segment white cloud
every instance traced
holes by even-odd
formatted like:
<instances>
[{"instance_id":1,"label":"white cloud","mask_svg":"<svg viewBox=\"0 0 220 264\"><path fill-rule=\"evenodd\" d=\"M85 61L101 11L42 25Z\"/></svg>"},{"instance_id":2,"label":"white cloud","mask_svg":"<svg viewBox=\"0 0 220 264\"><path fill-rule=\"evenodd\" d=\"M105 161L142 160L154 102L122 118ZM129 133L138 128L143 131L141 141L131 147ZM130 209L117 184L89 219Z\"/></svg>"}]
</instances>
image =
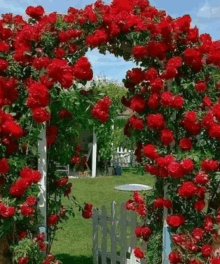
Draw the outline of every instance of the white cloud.
<instances>
[{"instance_id":1,"label":"white cloud","mask_svg":"<svg viewBox=\"0 0 220 264\"><path fill-rule=\"evenodd\" d=\"M220 6L218 7L214 7L210 6L210 5L207 1L199 10L197 14L197 17L206 18L215 18L220 17Z\"/></svg>"}]
</instances>

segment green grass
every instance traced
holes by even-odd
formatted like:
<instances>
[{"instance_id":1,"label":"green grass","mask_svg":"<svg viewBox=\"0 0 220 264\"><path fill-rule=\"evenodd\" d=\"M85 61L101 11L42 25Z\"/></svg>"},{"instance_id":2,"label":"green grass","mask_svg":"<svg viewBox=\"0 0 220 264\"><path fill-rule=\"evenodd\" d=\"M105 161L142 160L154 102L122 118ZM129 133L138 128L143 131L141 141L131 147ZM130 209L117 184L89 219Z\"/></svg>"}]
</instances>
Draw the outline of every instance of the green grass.
<instances>
[{"instance_id":1,"label":"green grass","mask_svg":"<svg viewBox=\"0 0 220 264\"><path fill-rule=\"evenodd\" d=\"M143 176L134 169L130 170L124 170L121 176L108 176L98 177L94 179L88 178L71 179L73 186L73 194L81 204L88 202L93 204L96 208L100 208L104 204L110 214L111 202L116 201L118 206L130 198L133 192L127 192L114 190L114 187L121 184L130 183L135 183L153 185L154 181L152 177L145 174ZM63 225L64 229L57 231L56 238L52 247L52 253L55 254L57 258L63 262L63 264L68 264L72 263L76 264L80 263L87 264L92 264L92 219L87 220L83 219L76 210L76 214L75 218L70 219ZM63 200L64 206L69 204L68 198Z\"/></svg>"}]
</instances>

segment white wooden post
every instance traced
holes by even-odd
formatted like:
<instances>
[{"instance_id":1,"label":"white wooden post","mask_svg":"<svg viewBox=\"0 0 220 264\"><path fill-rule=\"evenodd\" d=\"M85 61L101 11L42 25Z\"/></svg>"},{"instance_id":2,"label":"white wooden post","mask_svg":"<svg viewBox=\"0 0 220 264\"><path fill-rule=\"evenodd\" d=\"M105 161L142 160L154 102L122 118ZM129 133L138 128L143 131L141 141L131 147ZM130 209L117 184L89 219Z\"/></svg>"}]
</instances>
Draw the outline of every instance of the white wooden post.
<instances>
[{"instance_id":1,"label":"white wooden post","mask_svg":"<svg viewBox=\"0 0 220 264\"><path fill-rule=\"evenodd\" d=\"M41 233L45 233L45 238L47 241L47 199L46 201L47 195L47 151L46 132L46 124L44 124L44 126L39 136L41 138L38 142L38 151L39 155L38 164L38 170L41 172L42 176L41 180L39 183L40 186L39 201L38 205L42 216L43 216L42 226L39 227L39 232Z\"/></svg>"},{"instance_id":2,"label":"white wooden post","mask_svg":"<svg viewBox=\"0 0 220 264\"><path fill-rule=\"evenodd\" d=\"M97 138L94 128L93 130L93 142L92 157L92 178L95 178L96 177L96 173L97 159Z\"/></svg>"},{"instance_id":3,"label":"white wooden post","mask_svg":"<svg viewBox=\"0 0 220 264\"><path fill-rule=\"evenodd\" d=\"M165 264L169 264L168 256L171 251L171 240L170 235L168 231L168 227L169 228L166 221L168 214L168 209L166 208L164 208L163 217L163 246L162 259L162 263ZM166 185L165 184L164 191L164 198L166 198L167 190L168 186Z\"/></svg>"}]
</instances>

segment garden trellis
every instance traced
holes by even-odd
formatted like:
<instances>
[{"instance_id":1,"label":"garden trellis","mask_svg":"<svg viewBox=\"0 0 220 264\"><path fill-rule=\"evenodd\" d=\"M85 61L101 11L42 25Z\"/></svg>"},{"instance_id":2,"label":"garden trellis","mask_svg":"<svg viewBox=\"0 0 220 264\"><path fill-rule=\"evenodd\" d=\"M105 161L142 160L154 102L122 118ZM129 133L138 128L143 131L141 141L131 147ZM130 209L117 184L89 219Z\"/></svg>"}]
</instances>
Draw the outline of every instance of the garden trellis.
<instances>
[{"instance_id":1,"label":"garden trellis","mask_svg":"<svg viewBox=\"0 0 220 264\"><path fill-rule=\"evenodd\" d=\"M211 36L207 34L200 35L198 29L190 27L191 19L189 15L173 19L164 11L158 10L145 0L114 0L109 6L99 0L81 10L70 7L66 14L51 13L46 15L43 7L27 7L26 14L30 17L27 22L20 16L5 13L0 21L0 115L1 153L0 168L1 196L0 209L2 233L1 243L7 240L11 246L8 253L11 262L26 263L57 263L51 254L44 258L40 252L47 249L43 235L36 235L36 231L41 223L37 207L37 197L40 191L39 184L45 189L45 168L42 175L37 169L38 142L42 127L46 122L47 154L47 207L48 241L52 242L58 223L65 219L66 210L61 203L62 195L70 195L71 185L66 177L56 174L56 163L66 164L67 160L83 166L86 161L72 137L77 134L74 128L81 118L84 124L92 115L91 127L97 128L103 124L110 129L111 125L108 121L111 117L111 99L107 96L100 98L93 90L77 89L77 82L84 84L92 79L93 75L91 64L85 56L88 49L98 48L99 52L105 54L109 52L127 61L133 60L138 66L128 71L123 82L128 91L127 97L122 97L122 103L133 110L133 114L125 125L125 136L135 136L137 144L135 152L136 159L146 171L156 178L154 197L148 204L140 194L134 193L133 198L126 203L128 209L136 211L143 220L143 226L136 229L136 236L147 241L158 230L163 218L164 207L168 209L167 223L171 229L173 245L169 258L171 263L214 263L219 260L213 252L220 216L219 202L220 196L219 186L220 108L220 70L220 42L212 40ZM92 205L86 204L84 208L80 207L85 218L92 217ZM134 253L137 258L144 258L144 252L136 247ZM164 198L164 187L168 185L168 190ZM44 147L44 161L46 161L46 151ZM80 106L86 106L87 112Z\"/></svg>"}]
</instances>

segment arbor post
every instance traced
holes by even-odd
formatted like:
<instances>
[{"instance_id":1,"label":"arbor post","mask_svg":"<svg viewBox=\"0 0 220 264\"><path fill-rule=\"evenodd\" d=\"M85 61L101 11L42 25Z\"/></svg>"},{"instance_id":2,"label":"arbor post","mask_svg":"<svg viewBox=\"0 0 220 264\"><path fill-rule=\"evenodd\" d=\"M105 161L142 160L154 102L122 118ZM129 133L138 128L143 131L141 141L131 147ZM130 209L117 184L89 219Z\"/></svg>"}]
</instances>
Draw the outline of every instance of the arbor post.
<instances>
[{"instance_id":1,"label":"arbor post","mask_svg":"<svg viewBox=\"0 0 220 264\"><path fill-rule=\"evenodd\" d=\"M164 208L163 217L163 243L162 260L162 264L169 264L168 256L171 251L171 240L169 230L169 226L168 226L166 221L168 214L168 209L166 208ZM168 186L166 184L164 187L164 198L166 198L167 190Z\"/></svg>"},{"instance_id":2,"label":"arbor post","mask_svg":"<svg viewBox=\"0 0 220 264\"><path fill-rule=\"evenodd\" d=\"M39 233L45 233L45 238L47 241L47 151L46 132L46 125L45 123L39 135L40 139L38 141L38 151L39 155L38 164L38 169L41 173L42 177L40 182L39 183L40 188L39 199L38 207L39 207L42 217L43 217L42 224L39 228Z\"/></svg>"},{"instance_id":3,"label":"arbor post","mask_svg":"<svg viewBox=\"0 0 220 264\"><path fill-rule=\"evenodd\" d=\"M96 176L97 159L97 136L95 132L95 129L93 129L93 142L92 157L92 178L95 178Z\"/></svg>"}]
</instances>

